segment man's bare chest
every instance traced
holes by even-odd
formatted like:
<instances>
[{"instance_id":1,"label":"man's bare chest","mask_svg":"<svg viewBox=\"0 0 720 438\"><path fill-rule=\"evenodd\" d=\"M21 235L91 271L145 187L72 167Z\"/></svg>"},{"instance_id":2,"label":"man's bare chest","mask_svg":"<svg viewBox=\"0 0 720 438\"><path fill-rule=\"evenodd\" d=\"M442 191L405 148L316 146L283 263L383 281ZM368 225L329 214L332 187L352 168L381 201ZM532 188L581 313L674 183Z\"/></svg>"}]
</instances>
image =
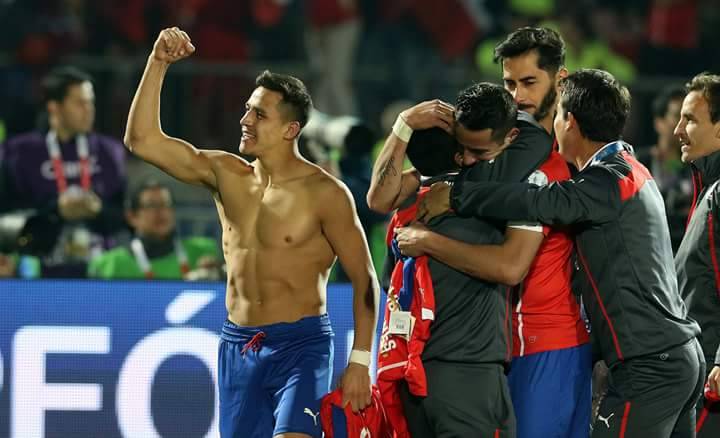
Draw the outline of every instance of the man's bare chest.
<instances>
[{"instance_id":1,"label":"man's bare chest","mask_svg":"<svg viewBox=\"0 0 720 438\"><path fill-rule=\"evenodd\" d=\"M249 190L245 193L240 193L229 199L223 197L221 217L225 240L243 247L280 248L296 247L305 243L321 234L321 225L316 213L316 205L310 194L304 190L275 187L263 189Z\"/></svg>"}]
</instances>

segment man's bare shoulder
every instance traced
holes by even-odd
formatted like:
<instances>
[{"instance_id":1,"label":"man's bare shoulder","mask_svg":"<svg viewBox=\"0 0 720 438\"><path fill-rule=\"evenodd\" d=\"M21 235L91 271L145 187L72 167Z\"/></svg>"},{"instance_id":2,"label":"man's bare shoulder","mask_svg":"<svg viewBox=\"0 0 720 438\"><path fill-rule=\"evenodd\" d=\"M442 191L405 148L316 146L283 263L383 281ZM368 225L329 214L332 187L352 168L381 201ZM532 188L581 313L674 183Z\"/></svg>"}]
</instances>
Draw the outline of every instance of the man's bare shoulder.
<instances>
[{"instance_id":1,"label":"man's bare shoulder","mask_svg":"<svg viewBox=\"0 0 720 438\"><path fill-rule=\"evenodd\" d=\"M339 179L318 166L314 165L313 166L317 171L307 178L308 188L319 199L326 200L324 199L340 196L349 196L349 191L346 185Z\"/></svg>"},{"instance_id":2,"label":"man's bare shoulder","mask_svg":"<svg viewBox=\"0 0 720 438\"><path fill-rule=\"evenodd\" d=\"M247 176L253 174L253 167L249 162L242 158L229 152L217 150L213 150L209 151L203 151L212 162L217 171L226 172L240 176Z\"/></svg>"}]
</instances>

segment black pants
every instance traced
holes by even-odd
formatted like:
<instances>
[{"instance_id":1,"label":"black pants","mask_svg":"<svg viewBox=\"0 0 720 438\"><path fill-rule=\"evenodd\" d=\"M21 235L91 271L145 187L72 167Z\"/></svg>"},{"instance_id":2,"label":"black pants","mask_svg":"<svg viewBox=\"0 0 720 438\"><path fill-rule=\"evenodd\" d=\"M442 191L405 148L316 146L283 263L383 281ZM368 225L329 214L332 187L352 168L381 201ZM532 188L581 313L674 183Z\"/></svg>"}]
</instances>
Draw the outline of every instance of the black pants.
<instances>
[{"instance_id":1,"label":"black pants","mask_svg":"<svg viewBox=\"0 0 720 438\"><path fill-rule=\"evenodd\" d=\"M670 348L664 352L631 359L617 365L610 370L608 392L600 407L598 416L593 426L592 438L630 437L645 438L689 438L695 436L695 406L702 389L705 377L705 362L701 348L696 338L686 343Z\"/></svg>"},{"instance_id":2,"label":"black pants","mask_svg":"<svg viewBox=\"0 0 720 438\"><path fill-rule=\"evenodd\" d=\"M697 429L697 438L716 438L720 437L720 402L711 403L707 402L704 397L700 397L696 406ZM706 357L706 362L708 365L708 374L713 366L714 358L710 358L710 362Z\"/></svg>"},{"instance_id":3,"label":"black pants","mask_svg":"<svg viewBox=\"0 0 720 438\"><path fill-rule=\"evenodd\" d=\"M400 394L410 433L413 438L499 438L514 438L516 434L515 418L503 366L499 364L463 364L434 361L424 362L428 385L428 397L415 397L408 392L406 386L401 387Z\"/></svg>"}]
</instances>

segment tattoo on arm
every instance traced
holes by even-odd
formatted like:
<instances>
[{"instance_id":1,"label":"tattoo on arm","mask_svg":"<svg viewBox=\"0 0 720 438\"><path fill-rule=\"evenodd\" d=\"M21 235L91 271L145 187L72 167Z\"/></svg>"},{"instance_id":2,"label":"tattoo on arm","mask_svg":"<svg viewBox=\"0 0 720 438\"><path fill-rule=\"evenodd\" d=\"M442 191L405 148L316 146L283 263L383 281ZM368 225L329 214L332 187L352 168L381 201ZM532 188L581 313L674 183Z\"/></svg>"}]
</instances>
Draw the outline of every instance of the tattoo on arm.
<instances>
[{"instance_id":1,"label":"tattoo on arm","mask_svg":"<svg viewBox=\"0 0 720 438\"><path fill-rule=\"evenodd\" d=\"M394 166L395 157L391 156L383 167L380 173L378 180L378 185L383 186L386 179L389 175L397 176L397 171Z\"/></svg>"}]
</instances>

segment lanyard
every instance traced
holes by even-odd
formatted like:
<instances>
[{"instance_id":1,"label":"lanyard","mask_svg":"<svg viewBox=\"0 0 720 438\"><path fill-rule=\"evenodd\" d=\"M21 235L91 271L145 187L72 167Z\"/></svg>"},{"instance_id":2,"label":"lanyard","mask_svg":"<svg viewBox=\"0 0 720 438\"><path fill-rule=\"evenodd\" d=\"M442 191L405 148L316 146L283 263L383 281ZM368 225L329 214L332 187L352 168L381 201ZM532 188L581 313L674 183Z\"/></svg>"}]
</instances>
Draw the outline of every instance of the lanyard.
<instances>
[{"instance_id":1,"label":"lanyard","mask_svg":"<svg viewBox=\"0 0 720 438\"><path fill-rule=\"evenodd\" d=\"M140 268L143 272L146 279L152 279L154 275L153 271L142 241L137 237L132 240L130 245L134 256ZM174 242L175 253L179 263L182 276L184 278L190 271L187 254L181 244L179 239L175 239Z\"/></svg>"},{"instance_id":2,"label":"lanyard","mask_svg":"<svg viewBox=\"0 0 720 438\"><path fill-rule=\"evenodd\" d=\"M55 131L51 130L47 134L46 139L46 143L48 151L54 171L58 193L62 194L66 191L68 187L63 165L62 157L59 144L57 139L57 135ZM77 154L79 159L81 178L81 186L84 191L90 191L91 181L89 158L89 149L87 137L81 134L77 136L76 141Z\"/></svg>"}]
</instances>

